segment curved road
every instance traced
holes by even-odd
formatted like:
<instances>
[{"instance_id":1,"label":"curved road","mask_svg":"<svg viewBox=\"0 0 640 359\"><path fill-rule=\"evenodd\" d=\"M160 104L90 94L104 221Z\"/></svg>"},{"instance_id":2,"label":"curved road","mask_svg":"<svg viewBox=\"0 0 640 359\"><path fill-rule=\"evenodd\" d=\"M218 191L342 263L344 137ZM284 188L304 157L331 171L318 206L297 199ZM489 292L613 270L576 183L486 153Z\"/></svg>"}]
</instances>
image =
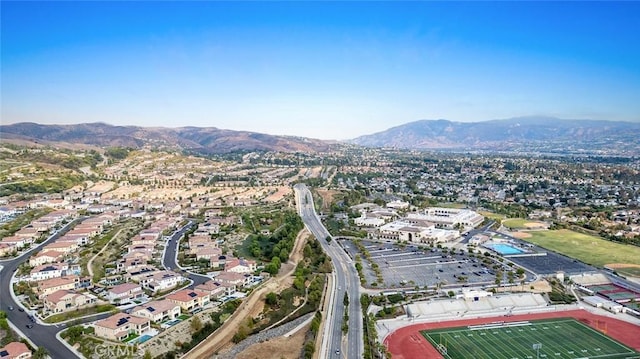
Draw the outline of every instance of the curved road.
<instances>
[{"instance_id":1,"label":"curved road","mask_svg":"<svg viewBox=\"0 0 640 359\"><path fill-rule=\"evenodd\" d=\"M172 234L169 240L167 240L166 247L163 255L162 264L167 269L180 273L184 276L188 277L193 283L188 288L192 289L196 286L210 280L210 277L190 272L182 269L179 265L177 259L177 254L179 242L186 232L194 226L194 222L190 220L187 224Z\"/></svg>"},{"instance_id":2,"label":"curved road","mask_svg":"<svg viewBox=\"0 0 640 359\"><path fill-rule=\"evenodd\" d=\"M14 300L14 297L9 293L13 293L11 282L14 273L21 264L27 261L32 254L40 250L40 247L54 241L66 232L81 219L77 219L56 232L42 243L17 257L9 260L0 261L0 265L3 267L0 273L0 308L7 313L8 320L30 339L35 345L44 347L52 358L77 358L76 354L56 338L56 334L64 328L64 324L53 325L43 324L39 322L32 323L27 312L21 312L17 309L23 307ZM27 328L27 324L34 324L31 329ZM8 310L10 305L15 310ZM93 317L89 320L96 320L97 317ZM109 314L101 314L105 317Z\"/></svg>"},{"instance_id":3,"label":"curved road","mask_svg":"<svg viewBox=\"0 0 640 359\"><path fill-rule=\"evenodd\" d=\"M304 184L296 184L294 188L298 211L304 223L321 244L324 250L331 258L335 276L335 287L331 288L330 301L330 313L327 319L327 326L323 336L320 357L325 358L348 358L361 359L364 345L362 334L363 330L363 324L360 300L360 281L355 267L350 258L337 242L333 241L328 243L325 238L330 235L322 224L315 211L312 195ZM345 293L349 296L348 316L348 332L343 339L342 326L345 310L343 302Z\"/></svg>"},{"instance_id":4,"label":"curved road","mask_svg":"<svg viewBox=\"0 0 640 359\"><path fill-rule=\"evenodd\" d=\"M83 218L71 222L53 234L44 242L15 258L7 260L0 260L0 310L6 311L8 320L32 342L39 347L43 347L48 351L50 358L78 358L78 355L63 343L57 339L56 335L66 327L66 323L52 324L46 324L39 322L32 322L29 317L29 313L18 311L23 307L14 300L11 282L14 273L21 264L27 261L31 255L40 250L41 247L54 241L65 233ZM172 234L163 257L163 264L170 269L179 269L176 258L176 250L178 242L187 230L193 226L192 221ZM111 315L109 312L72 320L75 325L103 319ZM184 272L193 282L190 288L203 283L211 278L196 274ZM27 324L33 324L33 328L27 328ZM15 310L8 310L12 306Z\"/></svg>"}]
</instances>

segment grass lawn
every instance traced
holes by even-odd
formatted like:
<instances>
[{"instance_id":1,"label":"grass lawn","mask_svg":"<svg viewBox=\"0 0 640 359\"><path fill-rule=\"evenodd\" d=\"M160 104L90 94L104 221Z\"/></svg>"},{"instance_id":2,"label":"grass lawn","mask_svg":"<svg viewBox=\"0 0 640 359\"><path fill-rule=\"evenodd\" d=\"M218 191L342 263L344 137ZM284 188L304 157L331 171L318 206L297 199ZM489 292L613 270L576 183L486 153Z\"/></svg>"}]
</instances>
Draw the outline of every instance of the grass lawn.
<instances>
[{"instance_id":1,"label":"grass lawn","mask_svg":"<svg viewBox=\"0 0 640 359\"><path fill-rule=\"evenodd\" d=\"M502 224L507 227L514 229L526 229L528 228L524 225L527 223L534 222L534 221L526 219L518 218L513 218L509 219L502 220Z\"/></svg>"},{"instance_id":2,"label":"grass lawn","mask_svg":"<svg viewBox=\"0 0 640 359\"><path fill-rule=\"evenodd\" d=\"M503 359L544 358L573 359L582 358L606 358L611 359L640 358L640 353L571 318L556 319L502 324L439 329L421 332L424 337L448 359L477 358Z\"/></svg>"},{"instance_id":3,"label":"grass lawn","mask_svg":"<svg viewBox=\"0 0 640 359\"><path fill-rule=\"evenodd\" d=\"M89 315L94 314L108 312L118 312L114 305L106 304L108 305L101 305L80 309L70 311L53 315L48 317L43 320L46 323L56 323Z\"/></svg>"},{"instance_id":4,"label":"grass lawn","mask_svg":"<svg viewBox=\"0 0 640 359\"><path fill-rule=\"evenodd\" d=\"M47 214L53 211L52 209L48 208L44 208L40 209L31 210L17 216L13 219L1 225L0 226L0 238L11 236L16 232L28 224L35 219L42 217Z\"/></svg>"},{"instance_id":5,"label":"grass lawn","mask_svg":"<svg viewBox=\"0 0 640 359\"><path fill-rule=\"evenodd\" d=\"M487 211L479 211L478 213L487 218L489 218L495 220L504 220L505 218L505 216L504 215L491 212Z\"/></svg>"},{"instance_id":6,"label":"grass lawn","mask_svg":"<svg viewBox=\"0 0 640 359\"><path fill-rule=\"evenodd\" d=\"M640 247L612 242L596 237L564 229L562 230L553 230L535 231L529 232L532 236L523 240L527 241L568 256L589 264L601 267L610 263L640 264Z\"/></svg>"},{"instance_id":7,"label":"grass lawn","mask_svg":"<svg viewBox=\"0 0 640 359\"><path fill-rule=\"evenodd\" d=\"M628 276L639 277L640 277L640 267L627 267L623 268L616 268L615 271L620 274Z\"/></svg>"}]
</instances>

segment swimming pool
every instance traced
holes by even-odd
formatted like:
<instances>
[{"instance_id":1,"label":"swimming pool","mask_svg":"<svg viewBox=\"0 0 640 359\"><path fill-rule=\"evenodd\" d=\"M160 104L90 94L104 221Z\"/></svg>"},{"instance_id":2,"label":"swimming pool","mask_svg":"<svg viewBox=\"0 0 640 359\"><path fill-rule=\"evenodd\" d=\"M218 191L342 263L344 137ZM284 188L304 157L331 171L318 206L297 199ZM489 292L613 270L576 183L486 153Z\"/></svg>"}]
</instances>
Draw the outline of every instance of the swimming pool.
<instances>
[{"instance_id":1,"label":"swimming pool","mask_svg":"<svg viewBox=\"0 0 640 359\"><path fill-rule=\"evenodd\" d=\"M152 338L154 338L151 336L146 334L132 340L127 343L130 344L134 344L138 343L141 344L147 341Z\"/></svg>"},{"instance_id":2,"label":"swimming pool","mask_svg":"<svg viewBox=\"0 0 640 359\"><path fill-rule=\"evenodd\" d=\"M491 245L487 245L487 247L502 255L507 255L520 254L525 252L517 248L507 244L489 244Z\"/></svg>"}]
</instances>

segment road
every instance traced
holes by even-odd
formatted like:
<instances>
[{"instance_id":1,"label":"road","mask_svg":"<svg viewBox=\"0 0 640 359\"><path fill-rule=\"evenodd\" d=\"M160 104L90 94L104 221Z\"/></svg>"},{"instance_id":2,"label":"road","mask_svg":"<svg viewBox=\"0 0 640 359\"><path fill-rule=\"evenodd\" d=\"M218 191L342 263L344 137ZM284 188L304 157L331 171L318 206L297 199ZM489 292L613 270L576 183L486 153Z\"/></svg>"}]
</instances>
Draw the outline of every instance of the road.
<instances>
[{"instance_id":1,"label":"road","mask_svg":"<svg viewBox=\"0 0 640 359\"><path fill-rule=\"evenodd\" d=\"M27 336L35 345L45 347L51 358L79 358L76 354L56 338L57 333L66 328L66 324L51 325L38 322L32 323L29 317L29 313L18 311L22 306L18 304L10 294L12 290L11 282L13 274L22 263L28 260L31 255L40 250L41 247L54 241L65 233L83 218L70 223L52 235L41 244L13 259L0 261L1 268L0 273L0 309L6 312L8 320ZM181 271L176 261L176 250L178 242L185 232L193 226L193 221L175 232L167 243L167 247L162 263L169 269ZM74 319L74 324L79 324L104 319L112 314L104 313L84 318ZM185 275L193 281L191 288L211 279L207 277L182 271ZM27 324L33 324L33 328L27 328ZM11 306L15 310L8 310Z\"/></svg>"},{"instance_id":2,"label":"road","mask_svg":"<svg viewBox=\"0 0 640 359\"><path fill-rule=\"evenodd\" d=\"M361 358L364 344L362 335L363 331L363 324L360 300L360 283L356 268L347 254L336 241L327 242L326 237L330 235L319 219L315 210L311 193L304 184L296 184L294 188L298 212L309 231L318 239L327 255L331 258L334 269L335 285L331 290L330 297L333 304L329 309L330 313L325 324L327 328L323 336L320 358L352 358L357 359ZM343 301L346 292L349 298L348 315L349 315L347 336L343 339L342 327L345 308Z\"/></svg>"},{"instance_id":3,"label":"road","mask_svg":"<svg viewBox=\"0 0 640 359\"><path fill-rule=\"evenodd\" d=\"M167 240L166 246L162 261L163 266L168 269L182 274L184 276L188 277L193 283L188 287L192 289L196 286L212 279L206 276L189 272L182 269L179 265L177 259L177 253L179 242L184 235L195 223L189 220L189 223L172 234L169 240Z\"/></svg>"},{"instance_id":4,"label":"road","mask_svg":"<svg viewBox=\"0 0 640 359\"><path fill-rule=\"evenodd\" d=\"M68 224L60 230L52 235L45 241L37 247L31 249L18 257L8 260L0 261L0 265L3 267L0 274L0 308L7 313L8 320L27 336L35 345L44 347L52 358L77 358L77 355L56 338L56 334L65 327L63 325L47 325L39 323L31 323L28 312L21 312L17 309L21 308L9 293L12 293L11 280L14 273L21 263L27 261L30 256L35 252L40 250L40 247L54 241L69 230L76 222L82 220L79 219ZM27 328L27 324L34 324L32 329ZM13 307L13 311L8 310L9 305ZM91 320L95 320L94 316Z\"/></svg>"}]
</instances>

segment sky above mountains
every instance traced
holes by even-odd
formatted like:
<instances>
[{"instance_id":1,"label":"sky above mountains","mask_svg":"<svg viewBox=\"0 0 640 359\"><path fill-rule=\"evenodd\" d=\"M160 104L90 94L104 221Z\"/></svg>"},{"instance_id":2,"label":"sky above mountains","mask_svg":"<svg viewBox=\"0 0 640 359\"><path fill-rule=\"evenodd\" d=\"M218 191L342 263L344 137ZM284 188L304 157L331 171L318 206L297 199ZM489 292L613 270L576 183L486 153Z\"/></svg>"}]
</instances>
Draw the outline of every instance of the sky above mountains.
<instances>
[{"instance_id":1,"label":"sky above mountains","mask_svg":"<svg viewBox=\"0 0 640 359\"><path fill-rule=\"evenodd\" d=\"M114 1L63 2L1 1L1 124L27 121L58 124L102 121L116 125L213 127L327 139L345 139L375 132L415 120L444 118L464 122L532 115L629 121L640 121L640 2L226 2Z\"/></svg>"}]
</instances>

